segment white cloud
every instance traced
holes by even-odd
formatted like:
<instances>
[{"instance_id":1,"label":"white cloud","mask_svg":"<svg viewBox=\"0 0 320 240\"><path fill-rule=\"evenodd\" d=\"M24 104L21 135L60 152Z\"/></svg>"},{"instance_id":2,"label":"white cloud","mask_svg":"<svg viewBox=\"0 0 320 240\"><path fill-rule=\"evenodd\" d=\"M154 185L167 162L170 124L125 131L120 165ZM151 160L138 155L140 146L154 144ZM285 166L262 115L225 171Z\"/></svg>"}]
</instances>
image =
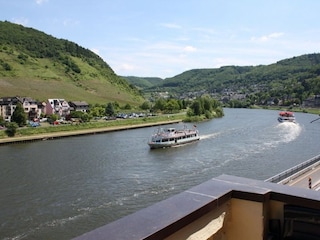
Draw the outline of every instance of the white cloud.
<instances>
[{"instance_id":1,"label":"white cloud","mask_svg":"<svg viewBox=\"0 0 320 240\"><path fill-rule=\"evenodd\" d=\"M28 22L29 22L28 19L24 18L19 18L17 19L13 19L13 21L11 22L13 22L20 25L27 26Z\"/></svg>"},{"instance_id":2,"label":"white cloud","mask_svg":"<svg viewBox=\"0 0 320 240\"><path fill-rule=\"evenodd\" d=\"M40 5L46 2L48 2L48 0L35 0L36 4Z\"/></svg>"},{"instance_id":3,"label":"white cloud","mask_svg":"<svg viewBox=\"0 0 320 240\"><path fill-rule=\"evenodd\" d=\"M187 46L185 47L184 47L183 51L186 52L194 52L198 50L194 47L192 46Z\"/></svg>"},{"instance_id":4,"label":"white cloud","mask_svg":"<svg viewBox=\"0 0 320 240\"><path fill-rule=\"evenodd\" d=\"M275 32L273 33L259 37L252 37L251 40L257 42L266 42L271 40L274 39L278 38L284 35L284 33L280 32Z\"/></svg>"}]
</instances>

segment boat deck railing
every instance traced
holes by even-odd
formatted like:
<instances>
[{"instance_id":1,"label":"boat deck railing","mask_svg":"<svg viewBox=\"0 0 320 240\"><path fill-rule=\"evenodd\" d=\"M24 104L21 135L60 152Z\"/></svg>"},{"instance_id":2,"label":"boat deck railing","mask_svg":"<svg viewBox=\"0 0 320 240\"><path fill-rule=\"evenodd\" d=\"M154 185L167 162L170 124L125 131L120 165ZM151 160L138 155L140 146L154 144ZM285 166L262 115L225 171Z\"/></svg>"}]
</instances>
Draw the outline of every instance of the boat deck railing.
<instances>
[{"instance_id":1,"label":"boat deck railing","mask_svg":"<svg viewBox=\"0 0 320 240\"><path fill-rule=\"evenodd\" d=\"M302 163L297 165L278 174L272 177L265 180L265 182L280 183L285 184L291 180L307 172L311 169L318 165L320 165L320 155L318 155Z\"/></svg>"}]
</instances>

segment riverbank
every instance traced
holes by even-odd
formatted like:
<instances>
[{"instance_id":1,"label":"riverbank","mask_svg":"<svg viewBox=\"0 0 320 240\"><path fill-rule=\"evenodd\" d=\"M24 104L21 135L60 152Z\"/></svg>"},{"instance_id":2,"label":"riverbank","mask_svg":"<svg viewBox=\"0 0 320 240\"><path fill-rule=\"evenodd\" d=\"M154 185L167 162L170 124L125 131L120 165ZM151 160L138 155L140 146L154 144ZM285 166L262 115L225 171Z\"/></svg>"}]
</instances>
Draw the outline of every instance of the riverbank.
<instances>
[{"instance_id":1,"label":"riverbank","mask_svg":"<svg viewBox=\"0 0 320 240\"><path fill-rule=\"evenodd\" d=\"M98 128L84 129L80 130L55 132L39 134L26 136L19 136L4 138L0 139L0 145L5 144L11 144L15 143L28 142L44 140L50 140L58 138L77 136L93 134L105 133L108 132L125 130L139 128L149 127L170 124L182 122L182 119L174 119L176 120L172 120L155 122L136 124L132 125L114 126Z\"/></svg>"}]
</instances>

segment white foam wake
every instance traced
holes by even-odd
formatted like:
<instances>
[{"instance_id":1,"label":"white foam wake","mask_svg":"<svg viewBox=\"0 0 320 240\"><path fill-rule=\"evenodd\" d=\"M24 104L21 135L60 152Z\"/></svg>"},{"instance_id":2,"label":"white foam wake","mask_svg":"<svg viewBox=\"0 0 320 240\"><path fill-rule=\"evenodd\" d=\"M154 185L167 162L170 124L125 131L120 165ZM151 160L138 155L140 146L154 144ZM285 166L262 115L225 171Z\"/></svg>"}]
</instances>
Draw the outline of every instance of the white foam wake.
<instances>
[{"instance_id":1,"label":"white foam wake","mask_svg":"<svg viewBox=\"0 0 320 240\"><path fill-rule=\"evenodd\" d=\"M200 140L208 139L218 137L216 136L220 135L220 133L212 133L210 134L200 135Z\"/></svg>"},{"instance_id":2,"label":"white foam wake","mask_svg":"<svg viewBox=\"0 0 320 240\"><path fill-rule=\"evenodd\" d=\"M283 142L290 142L296 139L300 134L302 130L302 128L299 124L295 123L287 122L283 122L285 123L280 123L277 127L278 131L279 129L279 134Z\"/></svg>"}]
</instances>

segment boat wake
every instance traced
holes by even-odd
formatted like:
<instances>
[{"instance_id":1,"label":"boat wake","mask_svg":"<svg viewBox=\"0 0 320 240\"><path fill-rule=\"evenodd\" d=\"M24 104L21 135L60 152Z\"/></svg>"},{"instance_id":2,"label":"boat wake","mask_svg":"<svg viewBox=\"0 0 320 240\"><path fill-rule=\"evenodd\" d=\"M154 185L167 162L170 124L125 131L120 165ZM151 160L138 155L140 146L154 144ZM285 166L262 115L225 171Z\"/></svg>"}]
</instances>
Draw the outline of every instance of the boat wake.
<instances>
[{"instance_id":1,"label":"boat wake","mask_svg":"<svg viewBox=\"0 0 320 240\"><path fill-rule=\"evenodd\" d=\"M302 130L302 128L299 124L290 122L283 122L285 123L281 123L276 126L276 129L279 130L279 135L280 133L282 137L282 141L286 143L295 140L300 134Z\"/></svg>"},{"instance_id":2,"label":"boat wake","mask_svg":"<svg viewBox=\"0 0 320 240\"><path fill-rule=\"evenodd\" d=\"M299 124L290 122L284 122L266 128L256 129L255 134L251 134L251 131L247 129L232 129L230 136L233 139L236 134L239 141L230 140L228 136L228 141L224 141L224 147L229 147L227 148L234 150L223 154L228 154L228 157L225 158L231 161L239 161L245 159L249 159L257 154L260 154L264 152L268 152L272 149L276 148L280 145L289 143L297 139L302 132L302 128ZM227 163L227 160L223 163L223 164Z\"/></svg>"},{"instance_id":3,"label":"boat wake","mask_svg":"<svg viewBox=\"0 0 320 240\"><path fill-rule=\"evenodd\" d=\"M215 138L221 134L219 133L214 133L210 134L202 135L200 137L200 140L208 139Z\"/></svg>"},{"instance_id":4,"label":"boat wake","mask_svg":"<svg viewBox=\"0 0 320 240\"><path fill-rule=\"evenodd\" d=\"M276 125L262 136L263 135L260 135L259 140L254 148L260 152L264 151L269 150L278 146L279 144L288 143L298 138L302 130L302 127L298 124L290 122L284 122Z\"/></svg>"}]
</instances>

